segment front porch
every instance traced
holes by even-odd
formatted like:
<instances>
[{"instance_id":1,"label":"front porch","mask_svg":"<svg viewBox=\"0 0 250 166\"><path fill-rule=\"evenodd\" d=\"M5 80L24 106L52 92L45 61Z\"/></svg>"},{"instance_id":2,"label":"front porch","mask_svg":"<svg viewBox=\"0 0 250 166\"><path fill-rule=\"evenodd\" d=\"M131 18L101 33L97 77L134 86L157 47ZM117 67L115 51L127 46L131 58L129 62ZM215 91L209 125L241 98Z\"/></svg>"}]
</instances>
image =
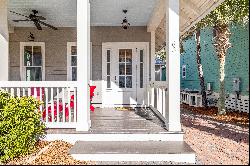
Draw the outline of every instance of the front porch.
<instances>
[{"instance_id":1,"label":"front porch","mask_svg":"<svg viewBox=\"0 0 250 166\"><path fill-rule=\"evenodd\" d=\"M0 65L0 71L4 71L0 75L0 88L5 90L13 96L19 97L26 96L32 96L44 102L39 110L43 113L42 120L48 128L46 138L48 140L63 140L74 143L80 141L117 141L116 149L121 141L145 141L146 145L153 141L171 141L168 145L175 141L184 146L180 117L180 51L179 40L181 35L223 1L221 0L212 3L204 0L196 4L194 0L189 3L184 0L147 0L146 4L144 0L123 0L119 2L115 0L106 1L102 0L91 1L71 0L71 6L68 0L57 9L52 4L58 4L57 0L41 0L47 5L41 6L32 1L27 1L27 5L31 9L24 9L25 5L12 3L8 6L7 0L2 0L0 4L0 44L1 60L4 65ZM28 16L29 11L38 6L40 10L53 25L59 27L56 31L43 27L43 31L35 29L33 24L13 23L17 16L10 15L11 10L23 12ZM166 51L165 69L166 75L166 80L158 80L156 68L156 52L160 51L164 47ZM122 11L129 6L127 17L132 26L125 30L121 28L120 22L124 17ZM95 96L90 102L89 86L96 86ZM118 107L133 107L132 111L118 111L113 108ZM94 112L89 111L91 102L98 108ZM188 161L194 162L194 154L192 153ZM32 33L35 37L34 41L29 41ZM166 158L178 160L178 155L173 158ZM156 147L165 145L155 143ZM163 160L164 155L159 158ZM176 153L181 153L177 149Z\"/></svg>"}]
</instances>

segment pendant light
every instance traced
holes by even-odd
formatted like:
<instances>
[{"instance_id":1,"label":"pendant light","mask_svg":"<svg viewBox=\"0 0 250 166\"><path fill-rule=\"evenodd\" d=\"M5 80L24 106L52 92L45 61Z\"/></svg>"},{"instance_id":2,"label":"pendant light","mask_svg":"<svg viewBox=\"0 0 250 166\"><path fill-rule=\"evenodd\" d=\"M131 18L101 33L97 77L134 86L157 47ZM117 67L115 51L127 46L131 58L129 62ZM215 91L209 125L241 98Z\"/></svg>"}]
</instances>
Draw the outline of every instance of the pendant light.
<instances>
[{"instance_id":1,"label":"pendant light","mask_svg":"<svg viewBox=\"0 0 250 166\"><path fill-rule=\"evenodd\" d=\"M126 17L122 20L124 21L120 24L122 24L122 28L126 30L127 29L129 28L130 24L127 19ZM126 16L127 11L128 10L123 10L123 12Z\"/></svg>"}]
</instances>

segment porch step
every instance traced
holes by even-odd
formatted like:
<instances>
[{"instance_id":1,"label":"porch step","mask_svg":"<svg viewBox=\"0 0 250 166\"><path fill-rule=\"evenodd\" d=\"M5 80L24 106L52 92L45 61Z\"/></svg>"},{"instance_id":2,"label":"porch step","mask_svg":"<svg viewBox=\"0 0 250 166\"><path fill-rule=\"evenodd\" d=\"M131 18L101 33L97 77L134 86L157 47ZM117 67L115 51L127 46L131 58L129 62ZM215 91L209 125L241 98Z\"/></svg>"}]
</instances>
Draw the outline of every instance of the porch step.
<instances>
[{"instance_id":1,"label":"porch step","mask_svg":"<svg viewBox=\"0 0 250 166\"><path fill-rule=\"evenodd\" d=\"M174 142L177 141L182 142L183 140L183 133L179 133L169 132L168 134L164 133L165 134L119 134L115 133L111 134L99 134L79 133L70 133L50 134L46 134L46 136L42 139L49 141L60 140L68 142L73 144L77 142L78 141L100 141L104 142L113 141L125 141L129 142L138 141L170 141Z\"/></svg>"},{"instance_id":2,"label":"porch step","mask_svg":"<svg viewBox=\"0 0 250 166\"><path fill-rule=\"evenodd\" d=\"M195 153L190 147L190 146L183 141L177 141L173 142L165 141L133 141L135 142L127 141L126 142L120 141L77 141L74 145L69 152L74 159L87 161L91 160L92 161L165 161L182 162L195 163Z\"/></svg>"}]
</instances>

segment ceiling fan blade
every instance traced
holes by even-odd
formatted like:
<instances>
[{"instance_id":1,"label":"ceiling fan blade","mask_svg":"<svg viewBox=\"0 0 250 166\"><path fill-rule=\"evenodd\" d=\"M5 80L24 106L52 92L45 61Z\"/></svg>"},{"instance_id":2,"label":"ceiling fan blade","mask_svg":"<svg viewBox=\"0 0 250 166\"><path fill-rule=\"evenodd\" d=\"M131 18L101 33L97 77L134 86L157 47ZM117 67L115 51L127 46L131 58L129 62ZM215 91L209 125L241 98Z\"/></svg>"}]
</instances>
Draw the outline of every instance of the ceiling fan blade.
<instances>
[{"instance_id":1,"label":"ceiling fan blade","mask_svg":"<svg viewBox=\"0 0 250 166\"><path fill-rule=\"evenodd\" d=\"M31 19L29 17L19 13L13 11L9 11L12 13L25 17L29 19Z\"/></svg>"},{"instance_id":2,"label":"ceiling fan blade","mask_svg":"<svg viewBox=\"0 0 250 166\"><path fill-rule=\"evenodd\" d=\"M39 25L38 21L34 21L34 23L38 30L42 30L42 28L40 24Z\"/></svg>"},{"instance_id":3,"label":"ceiling fan blade","mask_svg":"<svg viewBox=\"0 0 250 166\"><path fill-rule=\"evenodd\" d=\"M25 19L27 20L13 20L11 21L16 22L23 21L21 22L28 21L33 21L31 20Z\"/></svg>"},{"instance_id":4,"label":"ceiling fan blade","mask_svg":"<svg viewBox=\"0 0 250 166\"><path fill-rule=\"evenodd\" d=\"M36 18L39 20L46 20L46 18L42 16L37 16Z\"/></svg>"},{"instance_id":5,"label":"ceiling fan blade","mask_svg":"<svg viewBox=\"0 0 250 166\"><path fill-rule=\"evenodd\" d=\"M57 30L59 30L57 28L44 22L38 20L38 22L52 29Z\"/></svg>"}]
</instances>

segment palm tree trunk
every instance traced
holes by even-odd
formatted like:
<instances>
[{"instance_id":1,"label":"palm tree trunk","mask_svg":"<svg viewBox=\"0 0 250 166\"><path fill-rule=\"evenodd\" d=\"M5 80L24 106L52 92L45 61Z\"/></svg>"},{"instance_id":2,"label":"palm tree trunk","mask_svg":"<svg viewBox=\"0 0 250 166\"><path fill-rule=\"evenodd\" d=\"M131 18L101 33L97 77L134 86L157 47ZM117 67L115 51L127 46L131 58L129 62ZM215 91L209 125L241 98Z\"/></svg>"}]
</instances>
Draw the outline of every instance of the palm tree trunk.
<instances>
[{"instance_id":1,"label":"palm tree trunk","mask_svg":"<svg viewBox=\"0 0 250 166\"><path fill-rule=\"evenodd\" d=\"M226 113L225 104L225 86L224 88L225 82L225 63L227 50L231 47L230 38L231 33L228 25L223 24L223 25L216 26L214 27L215 35L215 42L214 44L219 61L220 67L219 65L220 81L220 86L219 97L218 110L218 114L224 114Z\"/></svg>"},{"instance_id":2,"label":"palm tree trunk","mask_svg":"<svg viewBox=\"0 0 250 166\"><path fill-rule=\"evenodd\" d=\"M200 33L200 29L197 29L196 34L196 40L197 56L197 62L198 72L200 83L201 90L202 100L202 105L205 107L207 107L207 100L205 88L205 84L203 72L203 68L201 62L201 48Z\"/></svg>"}]
</instances>

